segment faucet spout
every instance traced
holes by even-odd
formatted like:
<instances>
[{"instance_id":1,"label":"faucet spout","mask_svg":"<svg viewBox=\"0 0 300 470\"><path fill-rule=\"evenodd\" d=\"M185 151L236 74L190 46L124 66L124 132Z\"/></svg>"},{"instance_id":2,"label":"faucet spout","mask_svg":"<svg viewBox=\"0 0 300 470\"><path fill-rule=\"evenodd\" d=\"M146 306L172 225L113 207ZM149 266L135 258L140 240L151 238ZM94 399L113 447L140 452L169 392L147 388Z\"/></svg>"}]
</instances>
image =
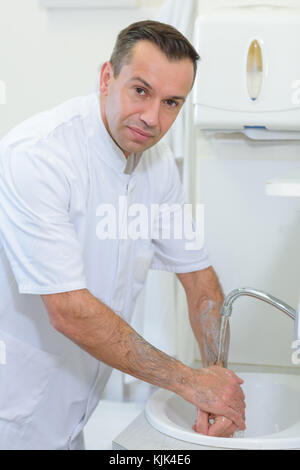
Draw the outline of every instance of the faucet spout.
<instances>
[{"instance_id":1,"label":"faucet spout","mask_svg":"<svg viewBox=\"0 0 300 470\"><path fill-rule=\"evenodd\" d=\"M253 297L263 301L275 307L283 312L288 316L295 321L295 333L296 339L300 339L300 322L299 317L300 313L300 303L297 311L287 304L279 299L267 293L250 288L239 288L230 292L225 299L220 312L221 317L221 321L218 352L218 363L220 362L226 365L228 357L228 344L226 347L226 339L228 331L228 326L229 318L232 313L232 306L236 299L244 295Z\"/></svg>"},{"instance_id":2,"label":"faucet spout","mask_svg":"<svg viewBox=\"0 0 300 470\"><path fill-rule=\"evenodd\" d=\"M253 297L261 300L275 307L283 312L287 315L294 320L296 320L296 311L290 306L284 302L277 298L269 294L250 288L240 288L232 291L227 295L223 304L220 314L227 317L231 316L232 310L232 306L235 300L239 297L244 295Z\"/></svg>"}]
</instances>

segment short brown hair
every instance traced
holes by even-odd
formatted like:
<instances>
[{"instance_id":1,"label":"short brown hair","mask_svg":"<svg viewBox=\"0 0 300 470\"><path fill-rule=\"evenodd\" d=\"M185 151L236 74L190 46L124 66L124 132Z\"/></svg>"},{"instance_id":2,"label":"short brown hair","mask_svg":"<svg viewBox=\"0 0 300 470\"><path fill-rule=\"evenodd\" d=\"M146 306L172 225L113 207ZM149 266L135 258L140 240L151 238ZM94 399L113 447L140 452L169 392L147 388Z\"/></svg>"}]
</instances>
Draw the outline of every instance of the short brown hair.
<instances>
[{"instance_id":1,"label":"short brown hair","mask_svg":"<svg viewBox=\"0 0 300 470\"><path fill-rule=\"evenodd\" d=\"M167 56L169 60L180 60L184 58L190 58L194 66L194 77L196 76L197 66L197 61L201 58L195 49L185 36L172 26L160 22L147 20L134 23L129 26L120 32L117 38L110 60L113 67L114 76L117 77L119 74L125 59L129 61L131 57L132 50L136 43L143 40L147 40L157 45L160 49Z\"/></svg>"}]
</instances>

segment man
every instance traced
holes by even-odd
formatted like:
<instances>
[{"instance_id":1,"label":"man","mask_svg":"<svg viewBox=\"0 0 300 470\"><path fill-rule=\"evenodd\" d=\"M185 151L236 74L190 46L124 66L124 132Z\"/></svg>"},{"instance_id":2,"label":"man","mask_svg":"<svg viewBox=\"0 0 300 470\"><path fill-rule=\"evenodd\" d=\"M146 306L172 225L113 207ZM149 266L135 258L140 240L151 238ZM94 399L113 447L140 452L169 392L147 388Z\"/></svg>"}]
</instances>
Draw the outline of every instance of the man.
<instances>
[{"instance_id":1,"label":"man","mask_svg":"<svg viewBox=\"0 0 300 470\"><path fill-rule=\"evenodd\" d=\"M153 384L172 390L198 407L198 417L195 430L206 434L229 436L237 429L244 429L244 396L240 386L242 381L229 370L215 366L220 308L223 298L216 275L208 260L205 249L185 250L185 239L141 238L135 239L123 236L128 220L127 206L137 203L149 208L151 204L183 204L182 190L173 158L167 147L159 142L175 120L193 85L198 55L188 41L175 29L156 22L147 21L133 24L120 33L110 61L102 65L100 81L100 99L97 94L74 99L26 121L10 132L0 143L0 149L1 319L0 340L5 342L7 359L0 391L0 448L19 449L83 449L82 430L96 406L113 367ZM175 272L185 288L192 327L199 343L205 368L195 371L151 346L129 326L135 300L144 283L149 267ZM120 231L117 236L103 236L103 209L116 208ZM215 419L214 425L208 424L211 414ZM155 223L159 225L162 215L158 214Z\"/></svg>"}]
</instances>

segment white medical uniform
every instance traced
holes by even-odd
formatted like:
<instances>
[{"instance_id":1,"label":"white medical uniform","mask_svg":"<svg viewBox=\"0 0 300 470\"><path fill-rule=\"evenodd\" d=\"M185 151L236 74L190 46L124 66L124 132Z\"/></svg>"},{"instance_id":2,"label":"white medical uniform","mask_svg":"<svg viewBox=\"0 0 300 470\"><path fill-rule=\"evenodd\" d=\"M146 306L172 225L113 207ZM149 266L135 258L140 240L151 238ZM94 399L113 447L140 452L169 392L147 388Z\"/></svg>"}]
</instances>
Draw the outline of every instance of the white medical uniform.
<instances>
[{"instance_id":1,"label":"white medical uniform","mask_svg":"<svg viewBox=\"0 0 300 470\"><path fill-rule=\"evenodd\" d=\"M119 207L119 197L128 204L139 203L149 207L151 203L184 203L183 193L174 159L165 144L161 143L141 154L131 154L127 160L107 132L101 118L99 103L99 97L96 93L85 97L74 98L49 111L38 114L19 125L0 141L0 340L6 344L6 365L0 365L0 449L78 449L83 447L82 430L98 402L111 371L109 367L84 351L53 328L40 295L76 290L85 288L128 322L133 312L136 298L144 283L149 268L179 273L200 270L210 266L205 248L192 251L185 251L185 240L100 238L98 225L103 215L103 203L118 208L117 213L122 226L128 220L125 206Z\"/></svg>"}]
</instances>

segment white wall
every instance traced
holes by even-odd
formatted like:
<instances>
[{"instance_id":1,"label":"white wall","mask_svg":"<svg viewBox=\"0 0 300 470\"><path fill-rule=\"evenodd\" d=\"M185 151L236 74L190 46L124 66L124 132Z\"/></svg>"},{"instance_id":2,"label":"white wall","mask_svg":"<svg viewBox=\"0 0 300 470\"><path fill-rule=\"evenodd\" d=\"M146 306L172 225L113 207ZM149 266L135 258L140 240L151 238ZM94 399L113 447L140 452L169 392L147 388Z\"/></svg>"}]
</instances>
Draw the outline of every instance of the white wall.
<instances>
[{"instance_id":1,"label":"white wall","mask_svg":"<svg viewBox=\"0 0 300 470\"><path fill-rule=\"evenodd\" d=\"M300 198L290 198L269 197L265 195L265 181L289 171L300 165L300 142L280 142L258 143L238 134L222 137L208 137L199 130L198 137L197 171L195 181L196 190L195 195L196 201L206 204L206 239L212 260L226 294L236 287L251 287L266 291L295 307L300 293ZM291 344L293 339L293 322L281 312L257 300L244 296L235 302L231 319L231 343L229 361L237 362L285 365L291 366ZM199 13L221 4L219 0L199 0ZM222 0L222 6L238 2ZM254 1L244 1L243 4L259 3ZM199 51L201 57L205 51Z\"/></svg>"},{"instance_id":2,"label":"white wall","mask_svg":"<svg viewBox=\"0 0 300 470\"><path fill-rule=\"evenodd\" d=\"M95 89L97 67L103 62L109 59L115 39L119 31L134 21L154 18L161 0L141 1L141 8L127 9L48 10L40 7L39 0L10 0L0 2L0 80L6 82L6 105L0 104L0 138L15 125L31 115L54 106L71 97L88 94Z\"/></svg>"}]
</instances>

